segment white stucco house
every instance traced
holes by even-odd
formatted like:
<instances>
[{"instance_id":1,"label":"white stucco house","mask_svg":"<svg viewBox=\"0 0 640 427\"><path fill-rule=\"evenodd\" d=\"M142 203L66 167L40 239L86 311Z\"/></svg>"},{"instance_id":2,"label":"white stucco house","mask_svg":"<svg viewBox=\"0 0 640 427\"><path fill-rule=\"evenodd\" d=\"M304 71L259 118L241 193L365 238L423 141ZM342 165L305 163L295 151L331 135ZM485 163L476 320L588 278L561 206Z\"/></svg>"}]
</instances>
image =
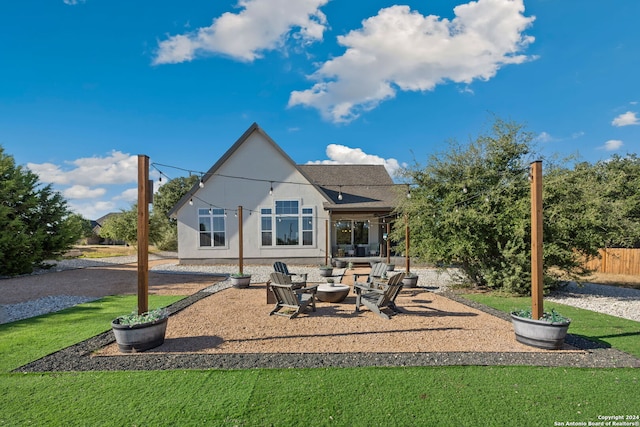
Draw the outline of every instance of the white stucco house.
<instances>
[{"instance_id":1,"label":"white stucco house","mask_svg":"<svg viewBox=\"0 0 640 427\"><path fill-rule=\"evenodd\" d=\"M243 259L246 264L268 264L278 260L294 264L323 264L326 257L349 256L369 257L386 253L385 236L397 198L406 193L406 186L395 184L383 165L344 165L296 164L255 122L202 177L201 182L196 184L173 208L168 214L178 222L178 255L181 264L214 264L233 263L238 261L241 235ZM239 216L243 217L241 234Z\"/></svg>"}]
</instances>

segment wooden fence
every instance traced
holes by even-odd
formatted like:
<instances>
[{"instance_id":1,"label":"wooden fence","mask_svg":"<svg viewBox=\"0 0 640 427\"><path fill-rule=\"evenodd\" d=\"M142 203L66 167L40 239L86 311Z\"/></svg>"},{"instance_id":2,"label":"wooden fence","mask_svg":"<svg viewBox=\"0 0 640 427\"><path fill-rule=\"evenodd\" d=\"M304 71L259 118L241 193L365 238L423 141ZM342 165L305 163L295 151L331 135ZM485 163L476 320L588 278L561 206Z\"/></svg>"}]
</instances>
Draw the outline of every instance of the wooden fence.
<instances>
[{"instance_id":1,"label":"wooden fence","mask_svg":"<svg viewBox=\"0 0 640 427\"><path fill-rule=\"evenodd\" d=\"M632 275L640 275L640 249L609 248L599 250L600 257L592 260L586 263L586 267L600 273Z\"/></svg>"}]
</instances>

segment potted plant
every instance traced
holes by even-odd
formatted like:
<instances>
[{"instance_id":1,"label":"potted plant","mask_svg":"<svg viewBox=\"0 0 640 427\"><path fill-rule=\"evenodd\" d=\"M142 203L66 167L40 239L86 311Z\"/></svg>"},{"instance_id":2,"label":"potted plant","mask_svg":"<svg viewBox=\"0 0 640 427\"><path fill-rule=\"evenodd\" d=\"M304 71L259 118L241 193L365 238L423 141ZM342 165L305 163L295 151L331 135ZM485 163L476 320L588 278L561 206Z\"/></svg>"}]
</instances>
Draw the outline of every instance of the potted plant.
<instances>
[{"instance_id":1,"label":"potted plant","mask_svg":"<svg viewBox=\"0 0 640 427\"><path fill-rule=\"evenodd\" d=\"M337 259L335 261L335 267L338 268L345 268L347 264L347 262L343 260Z\"/></svg>"},{"instance_id":2,"label":"potted plant","mask_svg":"<svg viewBox=\"0 0 640 427\"><path fill-rule=\"evenodd\" d=\"M333 267L330 265L322 265L324 266L320 266L320 275L324 277L328 277L332 276L333 272Z\"/></svg>"},{"instance_id":3,"label":"potted plant","mask_svg":"<svg viewBox=\"0 0 640 427\"><path fill-rule=\"evenodd\" d=\"M409 272L408 271L403 279L403 286L406 287L410 288L418 286L417 285L418 279L418 275L414 273Z\"/></svg>"},{"instance_id":4,"label":"potted plant","mask_svg":"<svg viewBox=\"0 0 640 427\"><path fill-rule=\"evenodd\" d=\"M239 272L231 275L230 278L233 286L237 288L245 288L249 287L251 279L251 275Z\"/></svg>"},{"instance_id":5,"label":"potted plant","mask_svg":"<svg viewBox=\"0 0 640 427\"><path fill-rule=\"evenodd\" d=\"M111 326L120 351L124 353L142 352L161 345L164 341L168 319L168 312L163 307L140 314L134 312L128 315L121 316L112 321Z\"/></svg>"},{"instance_id":6,"label":"potted plant","mask_svg":"<svg viewBox=\"0 0 640 427\"><path fill-rule=\"evenodd\" d=\"M395 264L387 264L387 271L394 271L395 267Z\"/></svg>"},{"instance_id":7,"label":"potted plant","mask_svg":"<svg viewBox=\"0 0 640 427\"><path fill-rule=\"evenodd\" d=\"M335 280L332 278L328 278L326 281L329 286L335 286Z\"/></svg>"},{"instance_id":8,"label":"potted plant","mask_svg":"<svg viewBox=\"0 0 640 427\"><path fill-rule=\"evenodd\" d=\"M511 311L511 318L517 341L527 345L545 349L561 349L570 324L571 320L559 314L553 309L549 312L544 312L542 317L537 320L532 318L532 312L530 308Z\"/></svg>"}]
</instances>

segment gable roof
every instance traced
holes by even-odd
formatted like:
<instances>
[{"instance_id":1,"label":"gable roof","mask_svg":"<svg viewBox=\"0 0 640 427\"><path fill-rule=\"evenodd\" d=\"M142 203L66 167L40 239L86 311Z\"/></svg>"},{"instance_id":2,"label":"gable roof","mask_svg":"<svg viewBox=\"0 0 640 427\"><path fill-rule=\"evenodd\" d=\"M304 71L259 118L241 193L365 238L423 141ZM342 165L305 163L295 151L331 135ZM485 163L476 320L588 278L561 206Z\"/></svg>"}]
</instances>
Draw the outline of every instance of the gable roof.
<instances>
[{"instance_id":1,"label":"gable roof","mask_svg":"<svg viewBox=\"0 0 640 427\"><path fill-rule=\"evenodd\" d=\"M295 163L282 149L255 121L238 139L202 177L202 183L204 184L215 175L222 166L255 131L263 136L266 141L294 168L298 170L308 182L311 182L304 172L300 171ZM176 204L167 214L170 217L174 217L179 209L192 198L199 188L201 182L197 182Z\"/></svg>"},{"instance_id":2,"label":"gable roof","mask_svg":"<svg viewBox=\"0 0 640 427\"><path fill-rule=\"evenodd\" d=\"M373 210L392 211L396 205L399 194L398 186L402 184L395 184L383 165L366 165L360 164L354 165L307 164L298 165L298 169L302 172L324 193L328 200L324 205L325 209L341 211L366 210ZM337 197L342 193L342 201Z\"/></svg>"},{"instance_id":3,"label":"gable roof","mask_svg":"<svg viewBox=\"0 0 640 427\"><path fill-rule=\"evenodd\" d=\"M243 134L203 176L201 180L204 184L215 175L222 166L254 132L258 133L294 168L325 198L324 208L333 210L344 211L371 210L378 211L392 211L396 205L398 194L396 186L383 165L351 165L313 164L297 165L282 149L257 123L253 123ZM199 189L198 181L178 202L168 213L168 217L175 217L179 209L190 200ZM337 199L342 192L342 200Z\"/></svg>"}]
</instances>

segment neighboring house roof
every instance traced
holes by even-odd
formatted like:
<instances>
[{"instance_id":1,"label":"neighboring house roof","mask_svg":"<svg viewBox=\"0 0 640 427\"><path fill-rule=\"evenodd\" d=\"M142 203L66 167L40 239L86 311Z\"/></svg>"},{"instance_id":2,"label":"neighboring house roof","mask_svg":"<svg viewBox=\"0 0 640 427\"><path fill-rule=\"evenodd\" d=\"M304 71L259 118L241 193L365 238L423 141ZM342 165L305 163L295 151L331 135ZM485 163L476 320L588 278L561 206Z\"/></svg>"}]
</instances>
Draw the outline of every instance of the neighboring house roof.
<instances>
[{"instance_id":1,"label":"neighboring house roof","mask_svg":"<svg viewBox=\"0 0 640 427\"><path fill-rule=\"evenodd\" d=\"M324 204L325 209L330 209L335 211L372 210L390 211L396 206L399 194L398 185L394 183L383 165L345 165L308 164L304 165L298 165L298 169L304 173L326 196L329 201ZM342 201L337 197L342 193Z\"/></svg>"},{"instance_id":2,"label":"neighboring house roof","mask_svg":"<svg viewBox=\"0 0 640 427\"><path fill-rule=\"evenodd\" d=\"M106 220L112 217L117 216L123 214L120 212L111 212L101 217L96 220L92 220L91 223L92 232L99 237L101 229Z\"/></svg>"},{"instance_id":3,"label":"neighboring house roof","mask_svg":"<svg viewBox=\"0 0 640 427\"><path fill-rule=\"evenodd\" d=\"M222 166L254 132L260 133L292 167L296 168L304 178L318 190L327 200L324 204L325 209L347 211L360 210L391 211L395 207L398 194L396 186L383 165L335 165L315 164L297 165L266 132L254 122L243 134L203 176L201 181L205 184ZM175 217L178 210L188 202L199 189L199 181L184 195L168 213L168 217ZM337 199L342 192L342 200Z\"/></svg>"}]
</instances>

